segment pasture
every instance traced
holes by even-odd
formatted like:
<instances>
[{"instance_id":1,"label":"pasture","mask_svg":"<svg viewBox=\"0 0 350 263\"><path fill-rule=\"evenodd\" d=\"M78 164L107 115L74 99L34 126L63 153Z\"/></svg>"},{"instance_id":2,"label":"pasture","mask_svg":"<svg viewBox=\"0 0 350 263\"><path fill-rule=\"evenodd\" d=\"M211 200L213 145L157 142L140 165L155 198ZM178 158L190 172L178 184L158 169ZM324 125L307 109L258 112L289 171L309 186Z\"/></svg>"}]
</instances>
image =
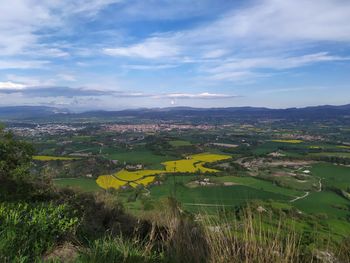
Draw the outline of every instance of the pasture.
<instances>
[{"instance_id":1,"label":"pasture","mask_svg":"<svg viewBox=\"0 0 350 263\"><path fill-rule=\"evenodd\" d=\"M159 155L154 154L152 151L142 148L130 150L124 149L106 148L102 148L102 154L108 159L113 160L117 160L122 163L135 164L141 163L148 166L149 165L156 165L161 163L162 162L167 161L171 159L171 157Z\"/></svg>"},{"instance_id":2,"label":"pasture","mask_svg":"<svg viewBox=\"0 0 350 263\"><path fill-rule=\"evenodd\" d=\"M281 187L274 184L272 182L249 176L244 176L240 177L234 176L221 176L223 177L219 177L215 178L215 182L216 181L224 183L234 183L234 184L247 186L258 190L262 190L268 192L285 195L290 197L292 199L296 197L297 196L301 196L304 192L288 188Z\"/></svg>"},{"instance_id":3,"label":"pasture","mask_svg":"<svg viewBox=\"0 0 350 263\"><path fill-rule=\"evenodd\" d=\"M101 188L99 187L94 179L84 178L56 178L58 179L53 179L53 182L55 186L64 188L68 187L77 188L84 192L92 192L100 190Z\"/></svg>"},{"instance_id":4,"label":"pasture","mask_svg":"<svg viewBox=\"0 0 350 263\"><path fill-rule=\"evenodd\" d=\"M326 214L330 218L345 219L349 216L349 212L346 208L350 205L350 201L349 201L333 192L329 191L322 191L320 192L314 192L310 193L308 197L303 199L298 200L293 203L297 208L304 212L312 214Z\"/></svg>"},{"instance_id":5,"label":"pasture","mask_svg":"<svg viewBox=\"0 0 350 263\"><path fill-rule=\"evenodd\" d=\"M169 144L174 147L189 146L193 145L188 141L182 140L173 140L168 142L170 143Z\"/></svg>"},{"instance_id":6,"label":"pasture","mask_svg":"<svg viewBox=\"0 0 350 263\"><path fill-rule=\"evenodd\" d=\"M321 152L317 153L312 153L308 154L308 156L315 157L335 157L350 158L350 152Z\"/></svg>"},{"instance_id":7,"label":"pasture","mask_svg":"<svg viewBox=\"0 0 350 263\"><path fill-rule=\"evenodd\" d=\"M325 187L331 187L341 189L341 190L345 190L350 189L350 167L343 166L330 164L328 163L320 163L315 165L314 165L311 170L314 176L321 178L322 182L323 183Z\"/></svg>"},{"instance_id":8,"label":"pasture","mask_svg":"<svg viewBox=\"0 0 350 263\"><path fill-rule=\"evenodd\" d=\"M190 176L175 176L175 178L169 178L160 186L150 188L151 194L151 198L157 199L164 198L164 196L175 195L176 199L180 201L184 206L190 210L207 210L208 208L215 211L221 207L233 207L244 204L250 200L267 200L272 199L282 201L288 201L289 197L282 194L265 191L261 189L258 189L243 185L223 186L213 186L192 188L185 186L189 181L194 179L196 177Z\"/></svg>"}]
</instances>

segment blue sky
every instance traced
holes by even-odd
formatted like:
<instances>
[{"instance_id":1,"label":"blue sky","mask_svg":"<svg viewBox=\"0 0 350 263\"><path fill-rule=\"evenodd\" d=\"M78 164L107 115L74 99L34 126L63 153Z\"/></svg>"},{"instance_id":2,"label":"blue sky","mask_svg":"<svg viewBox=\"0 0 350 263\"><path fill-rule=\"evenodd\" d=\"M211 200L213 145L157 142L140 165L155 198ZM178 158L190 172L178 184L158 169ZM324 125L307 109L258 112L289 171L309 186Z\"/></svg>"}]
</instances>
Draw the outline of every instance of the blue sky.
<instances>
[{"instance_id":1,"label":"blue sky","mask_svg":"<svg viewBox=\"0 0 350 263\"><path fill-rule=\"evenodd\" d=\"M279 108L326 104L350 104L350 1L346 0L192 0L12 0L0 2L0 106L27 105L44 105L68 108L76 110L182 106L205 107L262 106Z\"/></svg>"}]
</instances>

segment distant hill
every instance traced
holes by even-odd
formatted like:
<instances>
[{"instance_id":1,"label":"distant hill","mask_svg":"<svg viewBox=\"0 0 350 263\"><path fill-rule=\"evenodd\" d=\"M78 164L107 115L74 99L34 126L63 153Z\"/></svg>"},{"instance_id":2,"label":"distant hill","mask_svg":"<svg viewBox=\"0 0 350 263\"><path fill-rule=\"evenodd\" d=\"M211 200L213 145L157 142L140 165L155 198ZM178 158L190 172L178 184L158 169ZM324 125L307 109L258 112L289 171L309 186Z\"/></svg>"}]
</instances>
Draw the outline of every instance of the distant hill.
<instances>
[{"instance_id":1,"label":"distant hill","mask_svg":"<svg viewBox=\"0 0 350 263\"><path fill-rule=\"evenodd\" d=\"M135 118L149 120L173 120L197 122L224 122L232 120L266 120L277 119L297 121L298 120L322 120L329 119L350 120L350 104L346 105L338 106L329 105L300 108L273 109L258 107L239 107L217 108L200 108L182 107L160 108L152 108L132 109L116 111L91 111L80 113L72 113L67 110L52 107L28 106L0 107L0 119L5 120L38 119L42 118L46 119L57 120L64 118L65 120L74 119L87 119L92 118L111 119L125 117Z\"/></svg>"},{"instance_id":2,"label":"distant hill","mask_svg":"<svg viewBox=\"0 0 350 263\"><path fill-rule=\"evenodd\" d=\"M0 107L0 119L7 120L27 119L32 118L38 118L52 116L58 114L64 114L68 113L68 111L64 109L54 108L56 107L36 106L12 106L8 107Z\"/></svg>"}]
</instances>

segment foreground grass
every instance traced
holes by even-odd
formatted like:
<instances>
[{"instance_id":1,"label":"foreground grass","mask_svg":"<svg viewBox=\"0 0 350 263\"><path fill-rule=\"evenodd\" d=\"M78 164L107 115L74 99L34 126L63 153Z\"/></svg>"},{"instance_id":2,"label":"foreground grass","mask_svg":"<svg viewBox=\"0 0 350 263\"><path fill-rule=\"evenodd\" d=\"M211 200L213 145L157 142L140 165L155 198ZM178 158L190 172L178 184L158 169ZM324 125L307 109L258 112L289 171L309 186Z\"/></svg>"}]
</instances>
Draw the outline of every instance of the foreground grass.
<instances>
[{"instance_id":1,"label":"foreground grass","mask_svg":"<svg viewBox=\"0 0 350 263\"><path fill-rule=\"evenodd\" d=\"M258 211L257 207L248 207L235 212L231 208L226 211L218 211L218 215L200 213L196 215L185 212L179 203L175 199L170 198L163 202L159 209L135 218L125 214L113 193L107 193L100 192L93 194L86 193L82 194L70 190L65 192L61 190L49 198L54 201L46 202L22 202L2 203L0 211L1 228L0 233L0 251L2 262L76 262L80 263L89 262L133 262L186 263L267 262L311 262L322 252L329 253L333 258L342 257L348 260L349 243L345 242L337 248L330 246L325 243L310 242L300 233L295 230L292 223L286 225L282 218L269 220L270 215L265 212ZM67 254L65 244L71 244L72 250ZM66 204L57 205L62 202Z\"/></svg>"},{"instance_id":2,"label":"foreground grass","mask_svg":"<svg viewBox=\"0 0 350 263\"><path fill-rule=\"evenodd\" d=\"M148 245L137 240L131 240L125 239L120 236L114 238L109 236L104 238L95 240L90 244L88 248L82 249L80 250L79 255L76 260L76 262L87 263L100 263L113 262L136 263L153 263L160 262L161 257L155 253L151 253L144 247Z\"/></svg>"}]
</instances>

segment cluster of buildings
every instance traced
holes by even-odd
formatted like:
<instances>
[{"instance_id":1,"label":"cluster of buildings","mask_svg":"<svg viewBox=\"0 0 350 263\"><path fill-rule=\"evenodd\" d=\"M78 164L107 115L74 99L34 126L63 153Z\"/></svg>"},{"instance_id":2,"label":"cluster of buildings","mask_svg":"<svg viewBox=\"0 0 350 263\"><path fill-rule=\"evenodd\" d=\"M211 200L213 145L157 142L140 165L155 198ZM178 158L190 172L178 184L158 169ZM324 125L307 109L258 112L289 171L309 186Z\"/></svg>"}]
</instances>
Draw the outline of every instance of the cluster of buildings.
<instances>
[{"instance_id":1,"label":"cluster of buildings","mask_svg":"<svg viewBox=\"0 0 350 263\"><path fill-rule=\"evenodd\" d=\"M28 136L49 135L53 135L62 134L68 132L75 132L83 129L86 128L82 126L80 127L75 127L70 125L60 124L43 124L41 125L39 124L33 127L12 127L7 129L11 131L17 135L24 136Z\"/></svg>"},{"instance_id":2,"label":"cluster of buildings","mask_svg":"<svg viewBox=\"0 0 350 263\"><path fill-rule=\"evenodd\" d=\"M198 125L186 124L114 124L112 125L106 125L105 128L107 131L124 132L132 131L135 132L155 132L162 131L181 130L196 129L205 130L209 130L214 128L214 126L210 125L202 124Z\"/></svg>"}]
</instances>

